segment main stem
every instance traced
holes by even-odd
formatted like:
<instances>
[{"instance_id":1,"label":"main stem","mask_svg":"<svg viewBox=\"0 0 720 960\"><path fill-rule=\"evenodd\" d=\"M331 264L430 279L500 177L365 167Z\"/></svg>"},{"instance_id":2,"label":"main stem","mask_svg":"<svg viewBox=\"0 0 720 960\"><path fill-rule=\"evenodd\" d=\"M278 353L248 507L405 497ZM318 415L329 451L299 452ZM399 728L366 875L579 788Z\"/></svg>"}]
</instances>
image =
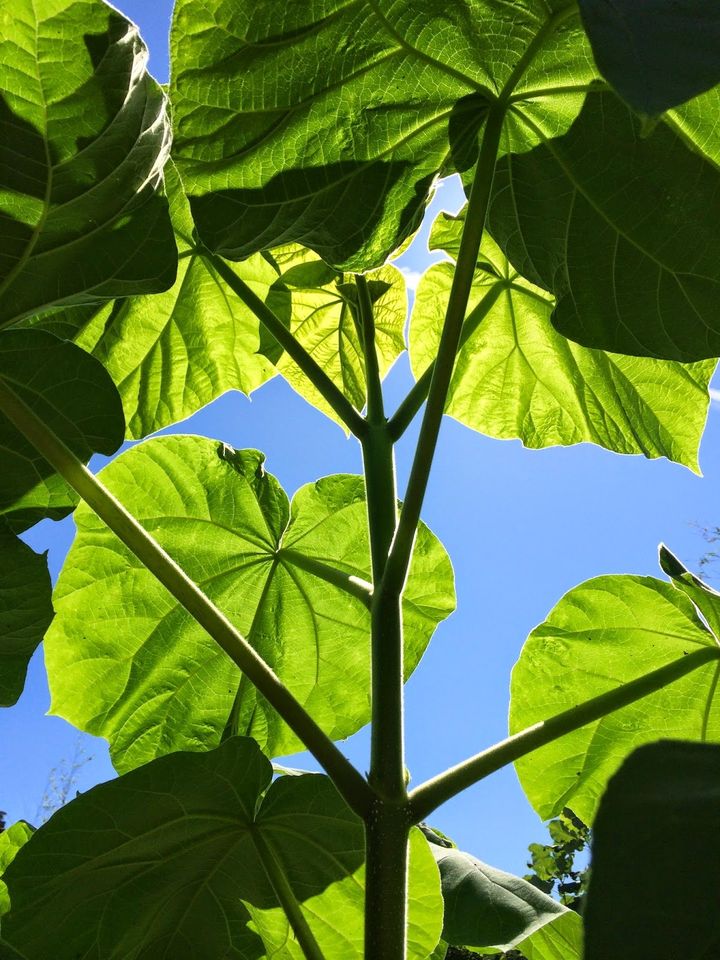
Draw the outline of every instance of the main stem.
<instances>
[{"instance_id":1,"label":"main stem","mask_svg":"<svg viewBox=\"0 0 720 960\"><path fill-rule=\"evenodd\" d=\"M114 496L15 392L0 377L0 410L107 525L119 539L155 576L228 655L288 724L327 772L350 807L361 816L367 816L374 798L366 780L343 755L270 668L226 617Z\"/></svg>"}]
</instances>

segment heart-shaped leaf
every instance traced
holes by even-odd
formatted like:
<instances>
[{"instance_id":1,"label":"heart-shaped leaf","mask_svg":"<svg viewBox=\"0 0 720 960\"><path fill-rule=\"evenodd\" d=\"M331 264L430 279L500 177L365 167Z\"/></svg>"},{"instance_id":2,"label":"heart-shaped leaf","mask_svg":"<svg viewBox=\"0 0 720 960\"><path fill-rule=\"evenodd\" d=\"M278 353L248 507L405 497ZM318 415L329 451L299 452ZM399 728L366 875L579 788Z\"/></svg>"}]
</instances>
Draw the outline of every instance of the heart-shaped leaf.
<instances>
[{"instance_id":1,"label":"heart-shaped leaf","mask_svg":"<svg viewBox=\"0 0 720 960\"><path fill-rule=\"evenodd\" d=\"M369 720L369 556L364 485L361 476L330 476L300 489L290 505L278 482L262 468L263 456L256 451L238 452L202 437L157 438L126 452L102 472L103 481L228 616L332 738L347 737ZM53 712L110 741L114 762L122 771L177 749L206 749L216 745L225 729L254 736L272 756L290 753L301 744L228 657L91 511L81 506L76 513L78 535L59 578L54 596L56 618L45 643ZM427 528L420 527L404 599L405 659L407 675L413 670L438 624L454 607L452 568L444 549Z\"/></svg>"},{"instance_id":2,"label":"heart-shaped leaf","mask_svg":"<svg viewBox=\"0 0 720 960\"><path fill-rule=\"evenodd\" d=\"M679 659L705 646L718 647L719 640L705 625L687 596L671 584L652 578L629 576L606 576L593 579L571 590L527 640L512 674L510 724L513 733ZM720 699L717 695L720 661L708 662L663 689L560 738L517 761L515 766L530 802L545 820L569 805L586 824L591 822L608 780L631 750L660 736L720 741Z\"/></svg>"},{"instance_id":3,"label":"heart-shaped leaf","mask_svg":"<svg viewBox=\"0 0 720 960\"><path fill-rule=\"evenodd\" d=\"M233 737L217 749L206 753L179 753L160 758L127 775L92 789L59 811L34 836L6 873L13 908L3 924L3 936L32 960L74 960L79 956L116 960L227 958L250 960L271 957L286 960L302 956L279 906L277 877L282 878L285 898L301 911L324 956L362 959L364 909L364 835L362 822L351 813L326 776L282 777L271 784L272 768L253 740ZM423 835L415 829L412 837L409 899L411 960L425 960L438 941L443 916L438 871Z\"/></svg>"}]
</instances>

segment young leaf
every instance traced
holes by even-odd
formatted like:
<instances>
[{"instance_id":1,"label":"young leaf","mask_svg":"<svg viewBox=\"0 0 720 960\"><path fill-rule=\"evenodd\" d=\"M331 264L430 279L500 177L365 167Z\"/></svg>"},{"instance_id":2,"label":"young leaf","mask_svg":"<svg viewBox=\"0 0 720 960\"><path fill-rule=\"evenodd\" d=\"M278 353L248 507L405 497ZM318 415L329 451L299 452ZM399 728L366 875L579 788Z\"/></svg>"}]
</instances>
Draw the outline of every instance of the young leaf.
<instances>
[{"instance_id":1,"label":"young leaf","mask_svg":"<svg viewBox=\"0 0 720 960\"><path fill-rule=\"evenodd\" d=\"M0 74L0 226L4 242L0 256L0 325L58 304L86 302L166 289L173 283L177 259L166 202L158 193L171 138L164 93L145 70L147 51L134 25L101 0L61 0L41 6L32 0L14 0L0 9L0 34L4 38Z\"/></svg>"},{"instance_id":2,"label":"young leaf","mask_svg":"<svg viewBox=\"0 0 720 960\"><path fill-rule=\"evenodd\" d=\"M512 674L510 724L513 733L709 645L716 646L719 640L703 624L690 600L671 585L653 578L605 575L572 589L527 640ZM607 781L633 748L662 736L720 741L720 700L716 695L718 662L710 662L661 690L530 753L515 764L528 799L545 820L569 805L586 824L591 822Z\"/></svg>"},{"instance_id":3,"label":"young leaf","mask_svg":"<svg viewBox=\"0 0 720 960\"><path fill-rule=\"evenodd\" d=\"M176 241L180 254L177 278L172 288L160 294L130 297L107 304L89 318L87 309L68 310L40 318L41 327L72 339L102 362L118 387L123 401L129 436L138 439L189 416L227 390L239 390L247 395L276 373L271 363L258 353L261 340L258 320L215 273L194 243L192 235L194 227L182 185L172 162L164 171ZM259 254L232 268L264 300L277 273Z\"/></svg>"},{"instance_id":4,"label":"young leaf","mask_svg":"<svg viewBox=\"0 0 720 960\"><path fill-rule=\"evenodd\" d=\"M635 110L650 116L657 115L692 98L720 82L720 9L704 0L611 0L579 0L581 17L591 42L595 60L602 74Z\"/></svg>"},{"instance_id":5,"label":"young leaf","mask_svg":"<svg viewBox=\"0 0 720 960\"><path fill-rule=\"evenodd\" d=\"M302 957L278 908L277 875L283 877L287 895L300 909L325 956L362 959L364 878L363 825L347 808L325 776L283 777L271 784L272 767L251 739L234 738L208 753L180 753L161 758L125 776L94 788L62 809L36 834L6 874L13 907L2 929L6 939L33 960L72 960L79 955L114 960L171 956L176 960L223 957L251 960L272 956L281 960ZM440 936L442 908L437 870L424 838L415 830L409 900L412 936L409 957L425 960ZM45 922L36 923L39 909Z\"/></svg>"},{"instance_id":6,"label":"young leaf","mask_svg":"<svg viewBox=\"0 0 720 960\"><path fill-rule=\"evenodd\" d=\"M124 420L120 399L112 381L100 363L76 346L41 330L3 330L0 334L0 382L6 385L36 413L77 456L87 461L94 452L112 455L123 442ZM48 515L55 518L67 515L78 499L34 447L0 411L0 515L6 515L13 529L17 531Z\"/></svg>"},{"instance_id":7,"label":"young leaf","mask_svg":"<svg viewBox=\"0 0 720 960\"><path fill-rule=\"evenodd\" d=\"M42 639L53 617L53 609L51 599L52 589L46 556L39 555L6 529L0 519L0 706L7 707L16 703L23 689L28 663L34 651Z\"/></svg>"},{"instance_id":8,"label":"young leaf","mask_svg":"<svg viewBox=\"0 0 720 960\"><path fill-rule=\"evenodd\" d=\"M483 863L471 855L452 848L445 848L432 844L431 848L439 865L445 909L442 936L448 944L460 946L472 945L474 951L480 947L494 947L507 951L542 926L567 911L562 906L526 881Z\"/></svg>"},{"instance_id":9,"label":"young leaf","mask_svg":"<svg viewBox=\"0 0 720 960\"><path fill-rule=\"evenodd\" d=\"M280 274L267 297L267 303L285 322L296 338L358 410L365 408L367 395L362 341L354 311L353 296L355 288L352 278L333 270L309 250L293 245L271 251L271 256ZM370 289L374 296L375 341L380 373L383 378L405 347L404 330L407 308L407 300L403 278L397 268L387 265L367 276ZM268 354L291 386L314 406L336 420L334 412L286 353L280 353L274 341L268 345Z\"/></svg>"},{"instance_id":10,"label":"young leaf","mask_svg":"<svg viewBox=\"0 0 720 960\"><path fill-rule=\"evenodd\" d=\"M125 453L102 472L103 481L229 617L332 738L349 736L369 719L369 616L366 583L370 575L364 483L359 476L332 476L302 487L291 504L275 479L264 471L258 451L240 452L201 437L172 437L154 439ZM158 755L179 749L205 749L217 745L224 730L252 735L275 757L299 748L299 741L201 628L89 510L81 506L76 515L78 533L55 590L56 621L47 637L46 654L54 711L80 727L109 739L115 764L125 771ZM419 532L404 601L406 674L414 669L435 628L454 608L453 574L446 552L425 526Z\"/></svg>"},{"instance_id":11,"label":"young leaf","mask_svg":"<svg viewBox=\"0 0 720 960\"><path fill-rule=\"evenodd\" d=\"M717 306L720 289L720 195L718 170L668 125L660 123L650 135L644 135L639 121L611 92L590 94L580 115L566 135L548 141L522 156L507 156L498 166L489 227L511 262L527 279L553 292L558 302L551 319L558 332L585 346L638 356L690 361L720 356L720 321Z\"/></svg>"},{"instance_id":12,"label":"young leaf","mask_svg":"<svg viewBox=\"0 0 720 960\"><path fill-rule=\"evenodd\" d=\"M436 0L400 0L389 5L373 0L279 5L271 0L233 3L209 12L205 0L181 0L176 5L171 38L173 115L176 125L174 153L190 194L193 214L203 240L212 249L232 259L295 241L312 248L330 264L353 271L380 265L419 224L436 175L468 169L477 159L477 136L486 116L489 99L510 81L517 93L543 90L545 122L554 129L568 121L566 98L548 99L556 88L586 84L596 75L585 36L572 3L519 0L510 5L478 0L455 6Z\"/></svg>"},{"instance_id":13,"label":"young leaf","mask_svg":"<svg viewBox=\"0 0 720 960\"><path fill-rule=\"evenodd\" d=\"M720 746L705 744L663 741L641 747L632 754L611 780L600 805L593 832L592 873L585 911L585 960L605 960L609 957L631 957L635 960L656 960L660 957L681 957L685 960L711 960L720 954L720 919L717 908L717 864L720 859Z\"/></svg>"},{"instance_id":14,"label":"young leaf","mask_svg":"<svg viewBox=\"0 0 720 960\"><path fill-rule=\"evenodd\" d=\"M698 471L697 454L709 404L707 387L715 366L714 360L685 365L670 361L629 357L581 347L555 332L550 319L556 302L551 294L526 280L514 269L491 238L486 236L481 249L459 353L446 412L471 428L500 439L518 438L531 449L590 441L617 452L655 457L665 456ZM410 355L414 374L418 379L435 358L454 271L452 264L438 264L424 274L417 291L410 325ZM462 212L457 218L442 213L433 227L429 245L455 256L464 220Z\"/></svg>"},{"instance_id":15,"label":"young leaf","mask_svg":"<svg viewBox=\"0 0 720 960\"><path fill-rule=\"evenodd\" d=\"M19 851L28 841L33 833L33 828L24 821L19 821L0 833L0 918L10 910L10 899L6 885L2 879L7 869Z\"/></svg>"}]
</instances>

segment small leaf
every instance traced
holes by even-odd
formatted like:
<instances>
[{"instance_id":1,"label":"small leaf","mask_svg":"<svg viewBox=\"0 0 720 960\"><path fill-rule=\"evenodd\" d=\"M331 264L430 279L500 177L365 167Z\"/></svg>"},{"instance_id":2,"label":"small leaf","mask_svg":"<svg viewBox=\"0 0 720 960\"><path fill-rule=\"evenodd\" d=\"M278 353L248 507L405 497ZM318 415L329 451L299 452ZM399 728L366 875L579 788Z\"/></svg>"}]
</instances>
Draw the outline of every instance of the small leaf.
<instances>
[{"instance_id":1,"label":"small leaf","mask_svg":"<svg viewBox=\"0 0 720 960\"><path fill-rule=\"evenodd\" d=\"M330 476L299 489L291 505L274 477L265 471L259 451L236 451L202 437L158 437L123 454L101 473L105 483L244 634L331 738L348 737L369 719L369 618L367 587L370 571L364 484L361 476ZM81 728L109 739L114 762L123 771L173 750L215 747L225 729L255 737L272 757L298 750L300 742L218 646L88 508L76 511L77 535L55 589L56 620L46 639L46 656L54 711ZM413 671L435 628L454 608L452 569L445 550L426 527L420 527L404 599L406 675Z\"/></svg>"},{"instance_id":2,"label":"small leaf","mask_svg":"<svg viewBox=\"0 0 720 960\"><path fill-rule=\"evenodd\" d=\"M628 957L638 960L681 957L685 960L712 960L720 953L720 916L717 909L717 865L720 860L720 746L707 744L661 741L635 750L611 780L600 805L593 832L591 878L585 910L585 960Z\"/></svg>"},{"instance_id":3,"label":"small leaf","mask_svg":"<svg viewBox=\"0 0 720 960\"><path fill-rule=\"evenodd\" d=\"M251 739L232 738L218 749L204 753L177 753L152 762L127 775L92 789L62 809L37 832L6 874L13 907L2 929L6 939L33 960L74 960L78 955L113 960L170 956L175 960L224 957L251 960L271 955L286 960L300 956L265 869L268 856L282 872L324 954L329 957L363 958L364 835L362 823L350 812L326 776L283 777L271 784L272 767ZM437 869L421 833L414 831L409 902L412 960L425 960L439 939L442 909Z\"/></svg>"},{"instance_id":4,"label":"small leaf","mask_svg":"<svg viewBox=\"0 0 720 960\"><path fill-rule=\"evenodd\" d=\"M137 27L101 0L61 0L40 6L32 0L16 0L0 9L0 34L4 38L0 74L0 221L3 243L0 259L0 325L57 305L111 299L118 296L167 289L173 282L177 261L166 200L159 195L163 167L169 153L170 131L165 95L146 71L147 51L138 34Z\"/></svg>"},{"instance_id":5,"label":"small leaf","mask_svg":"<svg viewBox=\"0 0 720 960\"><path fill-rule=\"evenodd\" d=\"M295 246L272 250L271 257L280 274L268 296L267 303L284 321L299 342L358 410L365 408L367 394L362 341L354 311L355 283L343 281L345 275L329 268L311 251ZM397 268L387 265L368 275L368 284L374 304L376 348L380 373L383 378L405 347L404 330L407 311L407 300L403 278ZM296 391L334 420L339 420L331 408L286 353L279 353L273 340L269 354L279 371Z\"/></svg>"},{"instance_id":6,"label":"small leaf","mask_svg":"<svg viewBox=\"0 0 720 960\"><path fill-rule=\"evenodd\" d=\"M205 0L181 0L176 4L171 36L174 155L187 186L200 236L211 249L233 260L294 241L312 249L332 265L352 271L378 267L418 227L437 176L467 169L477 159L477 140L491 98L506 85L523 57L526 66L515 88L517 94L543 88L542 110L519 97L513 105L513 117L542 114L541 124L557 134L572 120L578 97L549 97L556 88L586 84L596 75L587 39L570 4L517 0L511 4L477 0L453 6L433 0L398 0L391 4L368 0L279 5L271 0L235 2L209 12Z\"/></svg>"},{"instance_id":7,"label":"small leaf","mask_svg":"<svg viewBox=\"0 0 720 960\"><path fill-rule=\"evenodd\" d=\"M709 407L708 385L715 366L714 360L685 365L676 362L624 356L578 346L556 332L550 320L556 302L550 293L526 280L514 269L492 239L486 235L480 251L446 412L471 428L500 439L518 438L530 449L591 441L618 453L643 454L649 458L665 456L698 471L697 454ZM416 295L410 326L410 355L414 375L419 378L436 356L454 271L451 263L432 266L421 279ZM429 245L456 257L465 212L455 217L442 213L433 226Z\"/></svg>"},{"instance_id":8,"label":"small leaf","mask_svg":"<svg viewBox=\"0 0 720 960\"><path fill-rule=\"evenodd\" d=\"M3 330L0 334L0 379L17 394L78 457L86 462L94 452L110 455L122 444L124 433L124 419L120 399L112 381L99 362L74 345L41 330ZM21 530L45 516L59 517L70 513L78 498L28 440L0 412L0 517L5 513L14 531Z\"/></svg>"},{"instance_id":9,"label":"small leaf","mask_svg":"<svg viewBox=\"0 0 720 960\"><path fill-rule=\"evenodd\" d=\"M651 135L643 137L640 122L611 92L589 93L583 110L566 135L546 141L526 154L503 158L498 167L489 222L491 232L515 267L531 282L552 292L558 301L551 320L560 333L583 346L636 356L647 356L687 362L720 356L720 322L717 305L720 294L720 196L718 168L692 149L670 124L660 123Z\"/></svg>"},{"instance_id":10,"label":"small leaf","mask_svg":"<svg viewBox=\"0 0 720 960\"><path fill-rule=\"evenodd\" d=\"M10 910L10 900L7 888L2 878L19 851L28 841L34 832L32 827L25 821L19 821L0 833L0 918Z\"/></svg>"},{"instance_id":11,"label":"small leaf","mask_svg":"<svg viewBox=\"0 0 720 960\"><path fill-rule=\"evenodd\" d=\"M7 707L16 703L23 689L28 664L34 651L43 638L53 616L51 582L45 555L39 555L15 536L4 529L0 519L0 706ZM0 853L0 868L3 857Z\"/></svg>"},{"instance_id":12,"label":"small leaf","mask_svg":"<svg viewBox=\"0 0 720 960\"><path fill-rule=\"evenodd\" d=\"M690 600L672 585L650 577L606 576L593 579L571 590L527 640L512 674L510 724L513 733L686 656L701 647L718 645L718 640L702 622ZM562 737L517 761L516 768L528 799L544 820L557 814L567 805L586 823L590 823L609 778L633 749L662 735L688 739L720 740L720 699L717 695L718 662L710 662L653 694Z\"/></svg>"},{"instance_id":13,"label":"small leaf","mask_svg":"<svg viewBox=\"0 0 720 960\"><path fill-rule=\"evenodd\" d=\"M602 74L635 110L651 116L659 114L692 98L720 82L720 11L715 4L699 0L579 0L580 13L591 43L595 60Z\"/></svg>"},{"instance_id":14,"label":"small leaf","mask_svg":"<svg viewBox=\"0 0 720 960\"><path fill-rule=\"evenodd\" d=\"M483 863L466 852L431 845L440 870L445 913L442 937L449 944L458 946L491 947L507 950L556 917L566 912L565 908L524 880Z\"/></svg>"}]
</instances>

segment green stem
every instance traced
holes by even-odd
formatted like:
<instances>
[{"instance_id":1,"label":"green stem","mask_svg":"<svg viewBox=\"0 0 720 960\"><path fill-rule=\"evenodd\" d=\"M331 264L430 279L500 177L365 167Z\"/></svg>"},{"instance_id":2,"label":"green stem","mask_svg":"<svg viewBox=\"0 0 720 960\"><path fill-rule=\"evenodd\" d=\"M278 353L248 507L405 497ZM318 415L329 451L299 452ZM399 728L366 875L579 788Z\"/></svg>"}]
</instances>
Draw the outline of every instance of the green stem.
<instances>
[{"instance_id":1,"label":"green stem","mask_svg":"<svg viewBox=\"0 0 720 960\"><path fill-rule=\"evenodd\" d=\"M238 297L253 313L273 336L335 412L351 433L360 438L366 433L366 421L347 399L342 392L286 327L281 320L252 290L232 269L229 264L216 254L203 251L203 255Z\"/></svg>"},{"instance_id":2,"label":"green stem","mask_svg":"<svg viewBox=\"0 0 720 960\"><path fill-rule=\"evenodd\" d=\"M486 122L480 153L470 196L442 333L433 372L426 406L400 518L379 592L399 593L404 585L417 526L419 520L446 403L490 201L495 168L505 113L504 103L496 102L490 108Z\"/></svg>"},{"instance_id":3,"label":"green stem","mask_svg":"<svg viewBox=\"0 0 720 960\"><path fill-rule=\"evenodd\" d=\"M251 828L251 837L277 899L287 918L304 955L307 960L326 960L324 955L310 927L285 873L270 846L257 828Z\"/></svg>"},{"instance_id":4,"label":"green stem","mask_svg":"<svg viewBox=\"0 0 720 960\"><path fill-rule=\"evenodd\" d=\"M409 820L407 806L397 808L379 803L374 817L366 823L366 889L365 912L365 960L405 960L407 947L407 901Z\"/></svg>"},{"instance_id":5,"label":"green stem","mask_svg":"<svg viewBox=\"0 0 720 960\"><path fill-rule=\"evenodd\" d=\"M434 360L416 382L389 421L388 427L392 439L396 442L403 434L412 421L427 398L436 362ZM458 347L458 353L473 334L490 311L507 285L505 281L499 280L487 293L468 316L463 325Z\"/></svg>"},{"instance_id":6,"label":"green stem","mask_svg":"<svg viewBox=\"0 0 720 960\"><path fill-rule=\"evenodd\" d=\"M367 281L364 275L356 275L355 280L358 293L358 304L366 378L367 400L367 420L372 425L385 424L383 392L375 341L374 311Z\"/></svg>"},{"instance_id":7,"label":"green stem","mask_svg":"<svg viewBox=\"0 0 720 960\"><path fill-rule=\"evenodd\" d=\"M121 541L156 577L238 666L303 742L330 776L350 807L361 816L366 815L374 798L368 783L326 735L270 668L225 616L114 496L15 392L0 378L0 410L107 525Z\"/></svg>"},{"instance_id":8,"label":"green stem","mask_svg":"<svg viewBox=\"0 0 720 960\"><path fill-rule=\"evenodd\" d=\"M709 645L645 675L531 726L517 733L421 785L411 792L409 799L413 822L423 821L439 806L463 790L529 753L613 712L637 701L661 689L711 661L720 661L720 647Z\"/></svg>"}]
</instances>

